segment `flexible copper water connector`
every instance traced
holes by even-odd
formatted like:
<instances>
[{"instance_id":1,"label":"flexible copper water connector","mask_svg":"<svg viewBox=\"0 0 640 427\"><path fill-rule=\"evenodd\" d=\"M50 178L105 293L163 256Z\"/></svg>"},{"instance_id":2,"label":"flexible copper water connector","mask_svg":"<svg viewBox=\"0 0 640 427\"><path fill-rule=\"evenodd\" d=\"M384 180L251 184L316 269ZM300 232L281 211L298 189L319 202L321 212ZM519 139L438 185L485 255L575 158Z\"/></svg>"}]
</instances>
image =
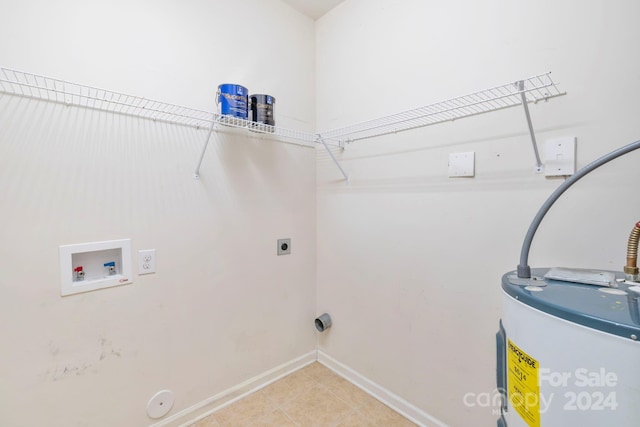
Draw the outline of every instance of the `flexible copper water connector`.
<instances>
[{"instance_id":1,"label":"flexible copper water connector","mask_svg":"<svg viewBox=\"0 0 640 427\"><path fill-rule=\"evenodd\" d=\"M624 268L625 274L630 275L637 277L639 273L639 269L637 265L638 251L639 242L640 238L640 222L638 222L632 230L629 237L627 248L627 262Z\"/></svg>"}]
</instances>

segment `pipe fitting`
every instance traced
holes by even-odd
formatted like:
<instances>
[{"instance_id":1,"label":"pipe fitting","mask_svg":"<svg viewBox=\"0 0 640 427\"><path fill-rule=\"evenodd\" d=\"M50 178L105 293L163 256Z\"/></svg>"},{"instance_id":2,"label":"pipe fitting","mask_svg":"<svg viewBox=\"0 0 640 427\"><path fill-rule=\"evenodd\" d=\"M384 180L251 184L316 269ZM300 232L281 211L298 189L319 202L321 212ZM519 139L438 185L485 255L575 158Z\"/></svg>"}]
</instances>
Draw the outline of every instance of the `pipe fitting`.
<instances>
[{"instance_id":1,"label":"pipe fitting","mask_svg":"<svg viewBox=\"0 0 640 427\"><path fill-rule=\"evenodd\" d=\"M628 280L636 282L640 281L640 270L637 265L638 252L638 248L640 239L640 222L635 224L635 225L630 234L627 247L627 261L624 270Z\"/></svg>"},{"instance_id":2,"label":"pipe fitting","mask_svg":"<svg viewBox=\"0 0 640 427\"><path fill-rule=\"evenodd\" d=\"M323 313L323 314L316 318L315 321L315 325L318 332L323 332L327 329L329 329L332 325L332 321L330 315L326 313Z\"/></svg>"}]
</instances>

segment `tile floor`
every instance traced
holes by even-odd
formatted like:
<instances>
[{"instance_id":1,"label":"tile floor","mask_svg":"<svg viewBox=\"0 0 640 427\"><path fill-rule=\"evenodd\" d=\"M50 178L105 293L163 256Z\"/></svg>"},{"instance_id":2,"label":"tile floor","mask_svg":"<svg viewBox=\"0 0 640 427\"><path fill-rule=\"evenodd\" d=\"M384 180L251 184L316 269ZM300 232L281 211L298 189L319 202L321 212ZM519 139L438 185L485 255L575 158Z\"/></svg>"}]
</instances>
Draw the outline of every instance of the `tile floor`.
<instances>
[{"instance_id":1,"label":"tile floor","mask_svg":"<svg viewBox=\"0 0 640 427\"><path fill-rule=\"evenodd\" d=\"M408 420L324 366L316 362L301 369L285 377L192 425L191 427L306 427L402 427L416 426Z\"/></svg>"}]
</instances>

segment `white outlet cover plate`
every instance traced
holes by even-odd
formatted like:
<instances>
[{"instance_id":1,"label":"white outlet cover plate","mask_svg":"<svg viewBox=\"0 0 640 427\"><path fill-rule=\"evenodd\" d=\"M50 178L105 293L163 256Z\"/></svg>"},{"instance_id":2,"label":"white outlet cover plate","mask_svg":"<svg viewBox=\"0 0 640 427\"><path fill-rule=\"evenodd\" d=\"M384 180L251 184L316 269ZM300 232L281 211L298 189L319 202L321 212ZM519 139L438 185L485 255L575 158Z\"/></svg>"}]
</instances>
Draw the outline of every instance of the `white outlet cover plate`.
<instances>
[{"instance_id":1,"label":"white outlet cover plate","mask_svg":"<svg viewBox=\"0 0 640 427\"><path fill-rule=\"evenodd\" d=\"M155 273L156 271L156 249L148 249L146 250L138 250L138 273L139 275Z\"/></svg>"},{"instance_id":2,"label":"white outlet cover plate","mask_svg":"<svg viewBox=\"0 0 640 427\"><path fill-rule=\"evenodd\" d=\"M449 153L449 177L475 177L475 152L462 152L460 153Z\"/></svg>"}]
</instances>

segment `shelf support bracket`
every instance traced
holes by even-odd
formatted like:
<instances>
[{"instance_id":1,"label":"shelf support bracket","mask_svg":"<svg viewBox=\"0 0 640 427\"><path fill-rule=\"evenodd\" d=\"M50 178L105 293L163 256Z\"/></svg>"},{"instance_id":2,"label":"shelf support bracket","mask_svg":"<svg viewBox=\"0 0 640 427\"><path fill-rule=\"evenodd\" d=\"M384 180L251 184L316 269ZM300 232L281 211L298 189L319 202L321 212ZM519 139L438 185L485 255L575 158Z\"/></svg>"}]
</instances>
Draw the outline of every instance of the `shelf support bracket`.
<instances>
[{"instance_id":1,"label":"shelf support bracket","mask_svg":"<svg viewBox=\"0 0 640 427\"><path fill-rule=\"evenodd\" d=\"M348 176L326 143L322 137L323 136L317 135L317 141L318 141L323 144L326 150L329 154L331 158L343 176L345 180L348 184L349 180Z\"/></svg>"},{"instance_id":2,"label":"shelf support bracket","mask_svg":"<svg viewBox=\"0 0 640 427\"><path fill-rule=\"evenodd\" d=\"M543 173L544 167L540 159L536 138L531 119L525 92L524 84L524 80L517 81L518 90L520 93L525 114L527 122L535 156L536 160L536 173Z\"/></svg>"},{"instance_id":3,"label":"shelf support bracket","mask_svg":"<svg viewBox=\"0 0 640 427\"><path fill-rule=\"evenodd\" d=\"M199 171L204 158L205 153L207 149L211 136L215 126L215 115L212 119L211 127L210 128L205 141L197 166L194 173L194 177L195 179L199 179L200 175Z\"/></svg>"}]
</instances>

